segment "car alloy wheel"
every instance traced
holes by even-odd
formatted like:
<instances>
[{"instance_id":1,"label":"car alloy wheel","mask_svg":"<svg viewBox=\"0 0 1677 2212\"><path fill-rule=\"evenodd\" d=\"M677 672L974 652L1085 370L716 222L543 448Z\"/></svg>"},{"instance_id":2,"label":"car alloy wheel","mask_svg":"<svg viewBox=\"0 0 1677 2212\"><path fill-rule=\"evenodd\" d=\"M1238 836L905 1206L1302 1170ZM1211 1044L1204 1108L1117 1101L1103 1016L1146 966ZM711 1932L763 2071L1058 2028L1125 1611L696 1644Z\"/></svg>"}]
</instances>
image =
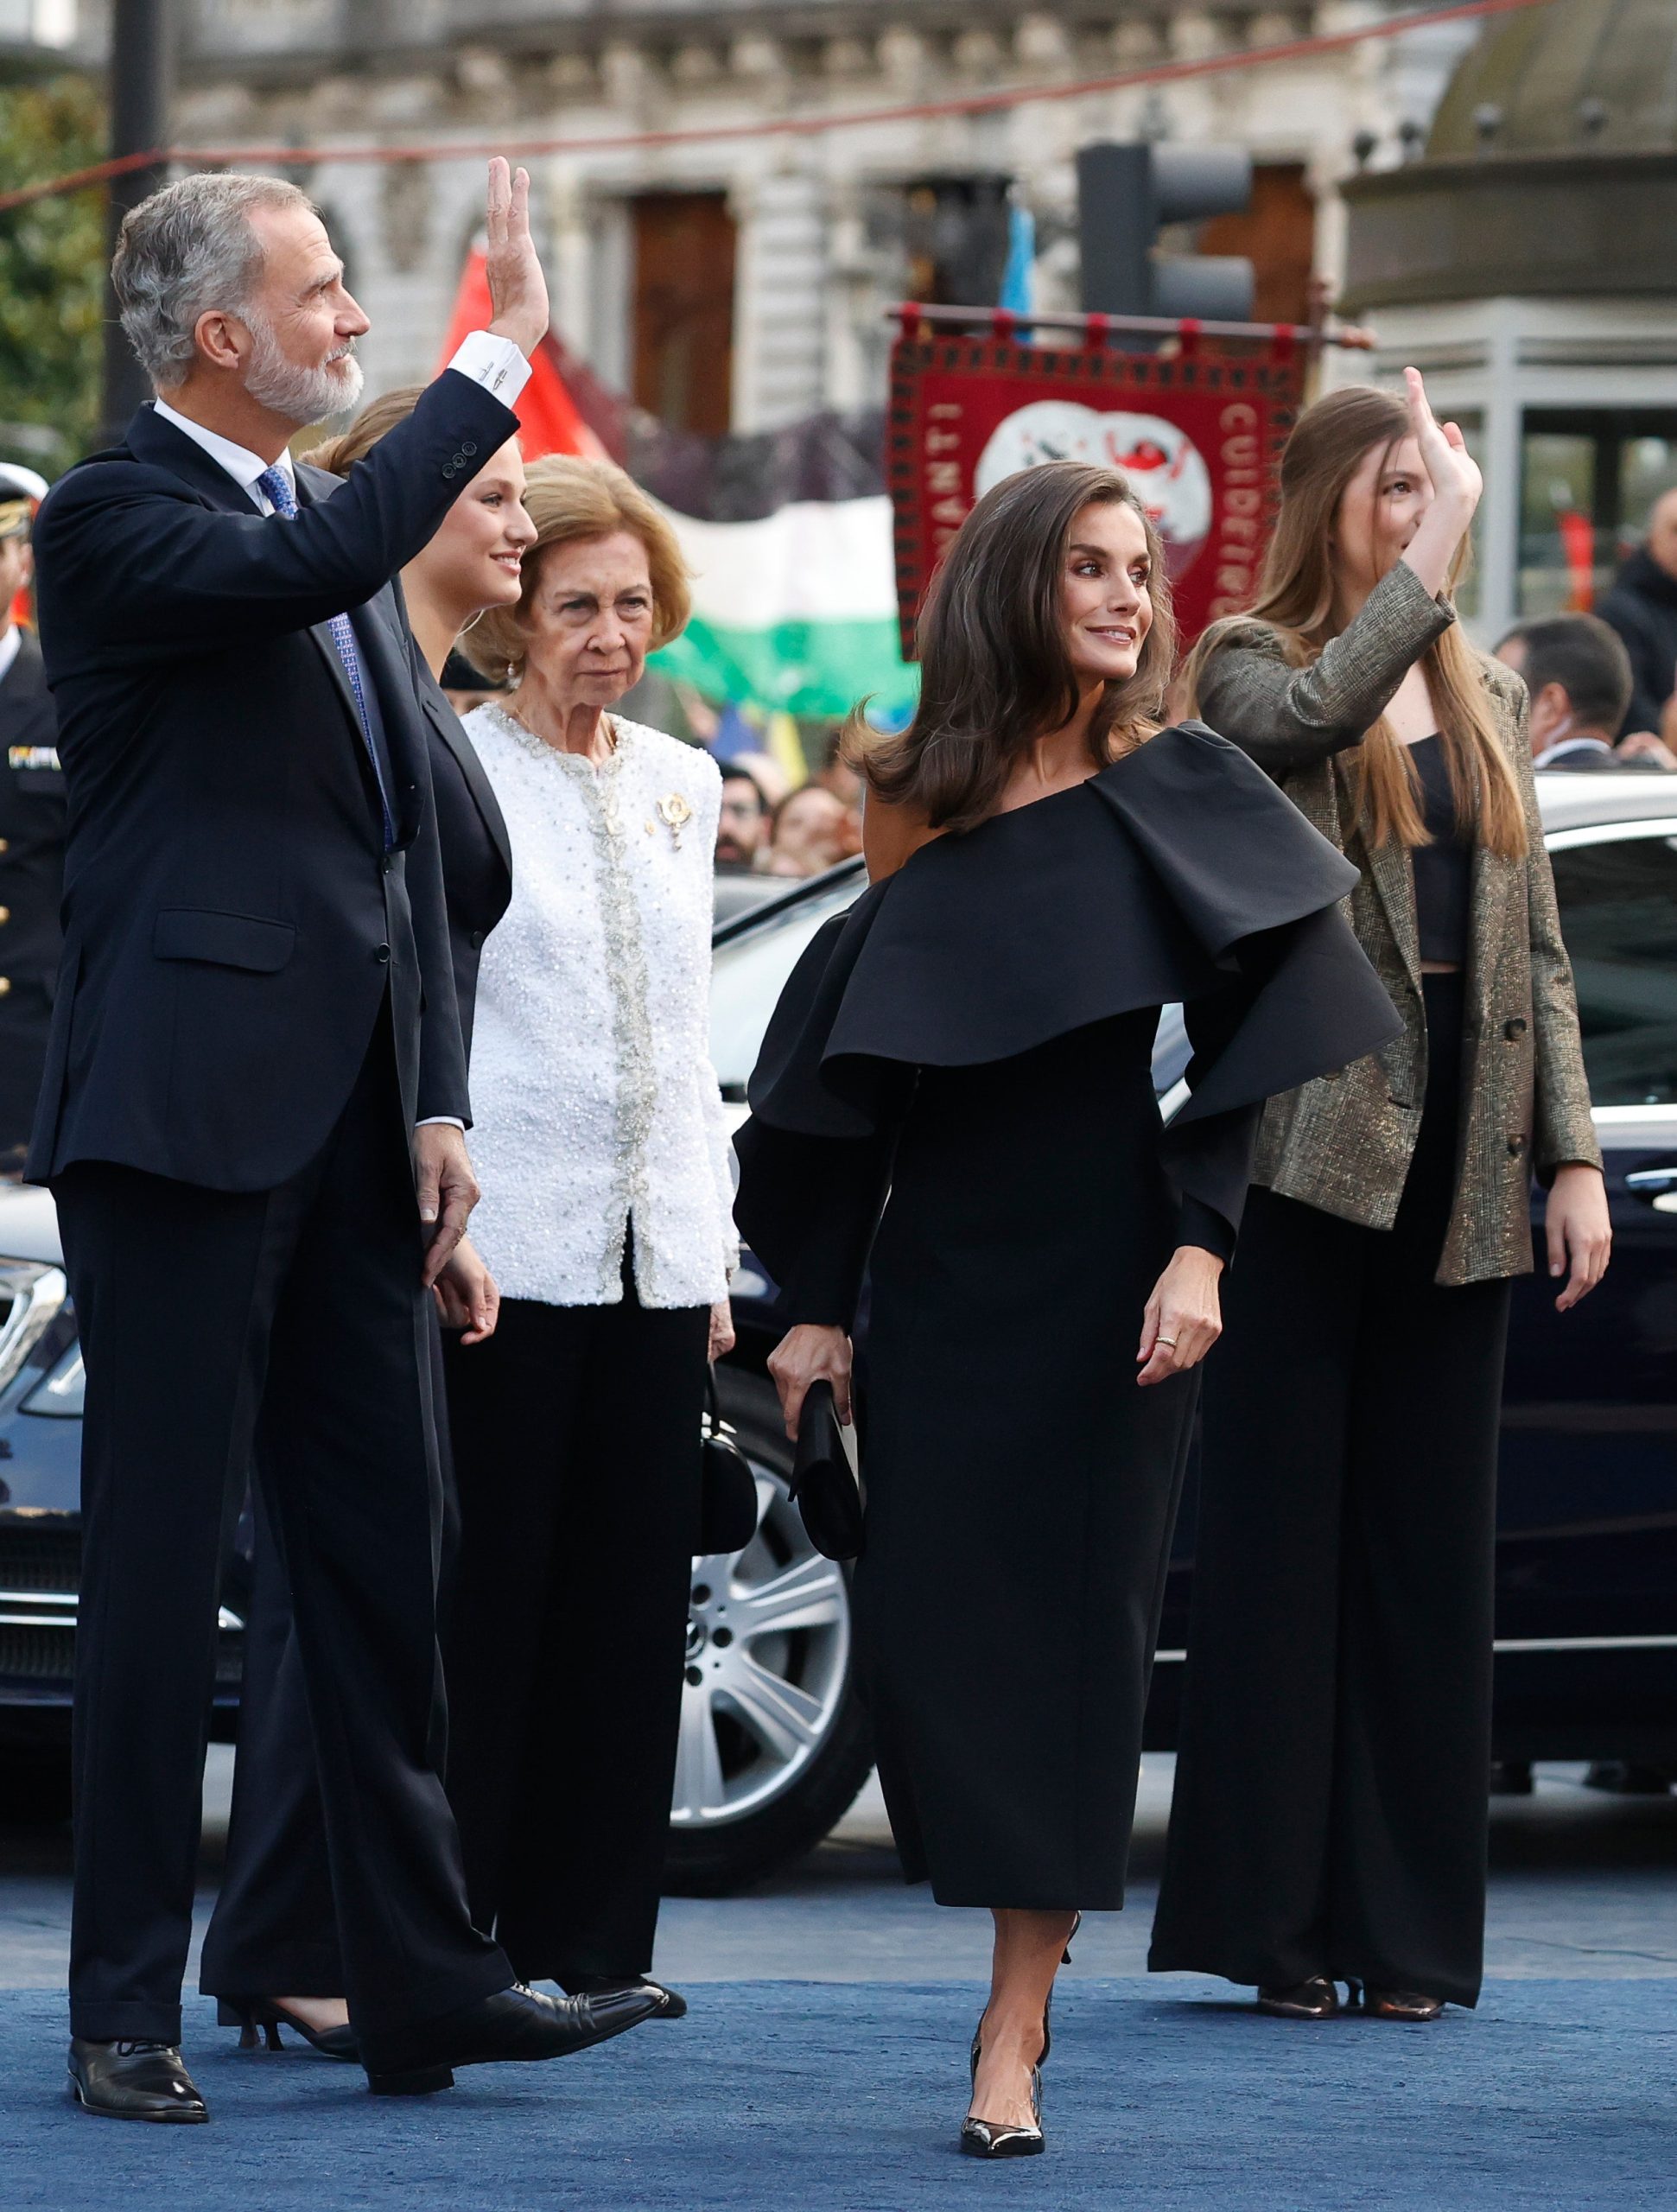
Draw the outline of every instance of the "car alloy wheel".
<instances>
[{"instance_id":1,"label":"car alloy wheel","mask_svg":"<svg viewBox=\"0 0 1677 2212\"><path fill-rule=\"evenodd\" d=\"M685 1681L671 1819L676 1835L711 1828L756 1815L794 1789L826 1742L845 1700L850 1652L849 1602L842 1569L814 1550L780 1474L753 1457L759 1503L758 1533L741 1553L696 1558L693 1562Z\"/></svg>"}]
</instances>

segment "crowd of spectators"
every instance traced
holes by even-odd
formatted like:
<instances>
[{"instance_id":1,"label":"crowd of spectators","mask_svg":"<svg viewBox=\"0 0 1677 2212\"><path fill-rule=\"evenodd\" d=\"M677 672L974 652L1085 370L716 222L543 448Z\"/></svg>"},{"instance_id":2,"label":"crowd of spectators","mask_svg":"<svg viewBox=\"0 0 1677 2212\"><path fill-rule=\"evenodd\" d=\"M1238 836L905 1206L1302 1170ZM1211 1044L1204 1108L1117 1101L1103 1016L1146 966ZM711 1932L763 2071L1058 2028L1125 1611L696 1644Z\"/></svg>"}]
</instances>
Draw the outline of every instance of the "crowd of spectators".
<instances>
[{"instance_id":1,"label":"crowd of spectators","mask_svg":"<svg viewBox=\"0 0 1677 2212\"><path fill-rule=\"evenodd\" d=\"M841 757L841 732L835 727L826 738L821 763L803 783L792 783L778 761L765 753L738 755L722 764L723 785L716 854L718 873L799 878L815 875L861 851L861 780Z\"/></svg>"}]
</instances>

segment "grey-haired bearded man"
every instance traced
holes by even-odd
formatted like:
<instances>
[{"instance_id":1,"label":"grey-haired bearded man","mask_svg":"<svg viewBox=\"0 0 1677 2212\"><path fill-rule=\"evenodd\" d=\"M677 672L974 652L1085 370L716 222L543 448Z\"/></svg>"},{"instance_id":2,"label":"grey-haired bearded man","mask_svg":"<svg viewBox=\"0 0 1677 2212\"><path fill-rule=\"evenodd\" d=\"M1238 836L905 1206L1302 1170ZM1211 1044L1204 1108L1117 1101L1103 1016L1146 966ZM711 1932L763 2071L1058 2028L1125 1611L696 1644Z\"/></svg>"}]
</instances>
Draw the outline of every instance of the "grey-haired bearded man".
<instances>
[{"instance_id":1,"label":"grey-haired bearded man","mask_svg":"<svg viewBox=\"0 0 1677 2212\"><path fill-rule=\"evenodd\" d=\"M476 1195L462 1130L470 1119L420 717L394 576L433 534L465 482L518 429L511 410L547 325L547 293L528 230L528 179L490 164L487 261L494 316L330 499L286 449L295 429L358 397L355 341L368 328L316 211L296 188L268 178L200 175L168 186L127 216L112 272L125 331L158 391L116 448L73 469L45 500L36 528L38 607L68 797L64 954L29 1174L54 1191L86 1366L82 1571L75 1713L76 1863L71 1966L72 2087L86 2109L150 2121L208 2117L178 2051L219 1572L253 1457L290 1586L307 1685L353 2026L372 2088L398 2094L445 2088L460 2063L552 2057L638 2024L656 1999L548 1999L518 1986L500 1948L471 1925L440 1769L444 1724L434 1618L440 1490L422 1300L450 1259Z\"/></svg>"}]
</instances>

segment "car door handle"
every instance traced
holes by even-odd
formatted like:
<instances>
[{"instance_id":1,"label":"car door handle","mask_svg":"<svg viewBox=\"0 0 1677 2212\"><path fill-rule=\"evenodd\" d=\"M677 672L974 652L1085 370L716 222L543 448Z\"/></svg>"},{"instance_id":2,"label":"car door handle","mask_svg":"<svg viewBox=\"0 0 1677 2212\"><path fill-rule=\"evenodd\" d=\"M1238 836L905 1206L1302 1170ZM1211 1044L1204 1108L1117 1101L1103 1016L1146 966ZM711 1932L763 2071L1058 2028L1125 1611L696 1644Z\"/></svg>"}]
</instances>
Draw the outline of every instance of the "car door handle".
<instances>
[{"instance_id":1,"label":"car door handle","mask_svg":"<svg viewBox=\"0 0 1677 2212\"><path fill-rule=\"evenodd\" d=\"M1677 1166L1631 1172L1623 1178L1628 1191L1661 1213L1677 1214Z\"/></svg>"}]
</instances>

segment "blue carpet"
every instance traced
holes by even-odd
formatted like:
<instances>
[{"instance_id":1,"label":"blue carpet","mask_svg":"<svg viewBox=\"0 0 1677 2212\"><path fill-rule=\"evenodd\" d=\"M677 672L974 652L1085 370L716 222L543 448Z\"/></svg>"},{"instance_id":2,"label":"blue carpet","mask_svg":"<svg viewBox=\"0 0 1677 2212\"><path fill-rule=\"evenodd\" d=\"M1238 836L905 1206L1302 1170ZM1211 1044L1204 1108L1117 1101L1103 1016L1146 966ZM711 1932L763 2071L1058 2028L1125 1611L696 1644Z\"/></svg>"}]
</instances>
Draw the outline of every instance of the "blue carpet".
<instances>
[{"instance_id":1,"label":"blue carpet","mask_svg":"<svg viewBox=\"0 0 1677 2212\"><path fill-rule=\"evenodd\" d=\"M1509 2207L1630 2212L1677 2202L1677 1986L1668 1980L1494 1983L1478 2012L1417 2029L1350 2019L1320 2026L1265 2022L1207 1981L1068 1980L1056 2000L1056 2045L1047 2079L1048 2156L986 2169L954 2154L977 1989L965 1985L698 1984L686 2022L652 2024L606 2049L543 2068L476 2069L430 2101L370 2101L359 2073L308 2054L241 2056L201 2003L189 2016L187 2052L216 2117L207 2128L145 2128L92 2119L72 2109L62 2087L62 1999L50 1992L0 1993L0 2212L501 2212L560 2206L600 2212L912 2212L1005 2200L1045 2209L1132 2205L1149 2212L1283 2212Z\"/></svg>"}]
</instances>

